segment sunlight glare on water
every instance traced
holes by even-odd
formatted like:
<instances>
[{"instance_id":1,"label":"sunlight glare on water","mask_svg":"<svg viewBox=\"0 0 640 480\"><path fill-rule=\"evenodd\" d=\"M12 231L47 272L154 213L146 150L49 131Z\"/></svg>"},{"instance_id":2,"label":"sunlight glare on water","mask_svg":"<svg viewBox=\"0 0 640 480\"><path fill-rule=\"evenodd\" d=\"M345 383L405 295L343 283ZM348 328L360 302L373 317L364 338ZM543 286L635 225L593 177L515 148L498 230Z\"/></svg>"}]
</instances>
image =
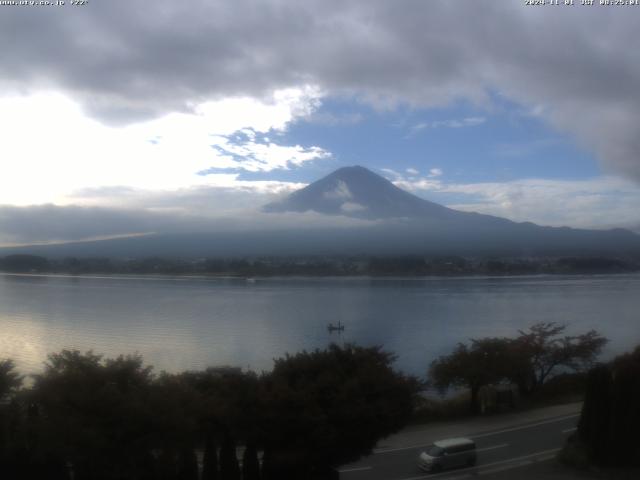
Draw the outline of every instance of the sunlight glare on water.
<instances>
[{"instance_id":1,"label":"sunlight glare on water","mask_svg":"<svg viewBox=\"0 0 640 480\"><path fill-rule=\"evenodd\" d=\"M423 375L432 359L451 350L457 342L483 336L510 336L538 321L564 322L572 334L595 328L611 340L604 355L610 356L640 344L640 275L434 278L258 278L254 283L242 278L101 277L0 275L0 357L13 358L23 372L39 371L48 354L66 348L92 351L110 356L139 353L158 370L178 371L216 365L232 365L259 370L270 370L274 358L304 349L322 348L333 341L383 346L398 355L397 367L409 373ZM328 334L327 323L340 321L347 329L341 334Z\"/></svg>"}]
</instances>

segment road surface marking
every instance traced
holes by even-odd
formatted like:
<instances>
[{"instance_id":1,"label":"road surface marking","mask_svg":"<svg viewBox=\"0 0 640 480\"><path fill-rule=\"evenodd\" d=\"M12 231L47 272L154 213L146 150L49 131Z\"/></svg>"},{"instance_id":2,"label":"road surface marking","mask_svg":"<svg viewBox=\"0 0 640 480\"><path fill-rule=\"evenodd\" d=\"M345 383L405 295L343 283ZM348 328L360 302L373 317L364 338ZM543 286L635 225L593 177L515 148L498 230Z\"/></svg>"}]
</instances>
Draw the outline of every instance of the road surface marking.
<instances>
[{"instance_id":1,"label":"road surface marking","mask_svg":"<svg viewBox=\"0 0 640 480\"><path fill-rule=\"evenodd\" d=\"M405 478L401 480L420 480L437 478L457 473L466 472L475 472L476 475L482 475L488 473L493 473L496 469L486 470L479 470L489 467L501 465L505 465L501 470L506 470L511 468L515 468L529 464L536 460L541 461L545 461L551 459L562 448L556 448L538 452L505 460L499 461L455 471L424 475ZM468 475L459 475L452 478L465 478L471 475L467 474ZM507 466L504 464L514 464ZM537 459L534 457L541 457Z\"/></svg>"},{"instance_id":2,"label":"road surface marking","mask_svg":"<svg viewBox=\"0 0 640 480\"><path fill-rule=\"evenodd\" d=\"M368 466L361 467L357 467L344 469L339 470L340 473L347 473L361 471L370 470L374 467ZM508 447L510 445L505 443L505 444L496 445L482 448L476 450L476 452L482 452L496 449Z\"/></svg>"},{"instance_id":3,"label":"road surface marking","mask_svg":"<svg viewBox=\"0 0 640 480\"><path fill-rule=\"evenodd\" d=\"M551 460L551 459L555 458L555 453L553 454L540 456L532 459L526 460L521 461L514 464L500 466L487 470L480 471L478 475L483 475L496 473L507 470L520 467L529 465L533 463Z\"/></svg>"},{"instance_id":4,"label":"road surface marking","mask_svg":"<svg viewBox=\"0 0 640 480\"><path fill-rule=\"evenodd\" d=\"M500 448L504 448L509 446L509 444L505 444L507 443L503 444L476 449L476 452L480 452L492 450Z\"/></svg>"},{"instance_id":5,"label":"road surface marking","mask_svg":"<svg viewBox=\"0 0 640 480\"><path fill-rule=\"evenodd\" d=\"M429 443L426 443L415 445L404 447L385 449L373 450L375 455L394 452L399 451L416 449L426 447L432 445L433 442Z\"/></svg>"},{"instance_id":6,"label":"road surface marking","mask_svg":"<svg viewBox=\"0 0 640 480\"><path fill-rule=\"evenodd\" d=\"M580 414L574 414L552 419L543 421L527 425L509 428L497 431L489 432L483 434L473 435L469 436L472 438L481 438L494 435L525 429L557 422L580 416Z\"/></svg>"},{"instance_id":7,"label":"road surface marking","mask_svg":"<svg viewBox=\"0 0 640 480\"><path fill-rule=\"evenodd\" d=\"M337 470L341 473L344 473L360 471L370 470L373 468L370 466L365 466L363 467L357 467L345 469L343 469Z\"/></svg>"},{"instance_id":8,"label":"road surface marking","mask_svg":"<svg viewBox=\"0 0 640 480\"><path fill-rule=\"evenodd\" d=\"M378 450L374 450L374 454L380 454L406 450L417 449L429 446L433 444L433 442L426 444L415 445L406 447L401 447L392 449ZM509 444L501 444L495 446L485 447L481 449L477 449L476 451L481 451L494 449L509 446Z\"/></svg>"},{"instance_id":9,"label":"road surface marking","mask_svg":"<svg viewBox=\"0 0 640 480\"><path fill-rule=\"evenodd\" d=\"M572 432L577 430L577 427L573 427L573 428L566 429L561 431L561 433L565 434L568 433Z\"/></svg>"},{"instance_id":10,"label":"road surface marking","mask_svg":"<svg viewBox=\"0 0 640 480\"><path fill-rule=\"evenodd\" d=\"M474 435L467 435L473 439L480 438L525 429L566 420L572 418L578 417L581 414L573 414L565 416L522 426L513 427L506 429ZM376 449L372 452L375 454L381 454L399 451L417 449L431 445L433 442L425 443L403 447L382 449Z\"/></svg>"}]
</instances>

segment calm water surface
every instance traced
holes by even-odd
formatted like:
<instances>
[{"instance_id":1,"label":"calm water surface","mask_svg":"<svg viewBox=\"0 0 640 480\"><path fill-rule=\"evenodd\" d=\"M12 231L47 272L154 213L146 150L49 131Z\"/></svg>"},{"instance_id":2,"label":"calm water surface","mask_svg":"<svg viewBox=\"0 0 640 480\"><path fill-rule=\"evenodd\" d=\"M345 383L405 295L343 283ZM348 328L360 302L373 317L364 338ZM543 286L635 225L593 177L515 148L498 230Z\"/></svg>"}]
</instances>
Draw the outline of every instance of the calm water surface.
<instances>
[{"instance_id":1,"label":"calm water surface","mask_svg":"<svg viewBox=\"0 0 640 480\"><path fill-rule=\"evenodd\" d=\"M381 279L377 278L273 278L256 280L153 277L89 277L0 275L0 357L13 357L22 371L39 371L48 353L67 348L90 349L108 356L138 352L158 370L164 369L172 371L201 368L211 365L235 365L259 370L271 368L273 358L301 350L325 346L331 341L352 341L364 345L381 344L398 355L397 366L408 373L423 374L432 358L450 351L456 343L474 337L516 335L517 331L539 321L554 321L567 323L571 332L582 332L594 327L610 339L606 357L640 344L640 275L484 278ZM330 322L340 321L347 326L343 335L328 334L326 324Z\"/></svg>"}]
</instances>

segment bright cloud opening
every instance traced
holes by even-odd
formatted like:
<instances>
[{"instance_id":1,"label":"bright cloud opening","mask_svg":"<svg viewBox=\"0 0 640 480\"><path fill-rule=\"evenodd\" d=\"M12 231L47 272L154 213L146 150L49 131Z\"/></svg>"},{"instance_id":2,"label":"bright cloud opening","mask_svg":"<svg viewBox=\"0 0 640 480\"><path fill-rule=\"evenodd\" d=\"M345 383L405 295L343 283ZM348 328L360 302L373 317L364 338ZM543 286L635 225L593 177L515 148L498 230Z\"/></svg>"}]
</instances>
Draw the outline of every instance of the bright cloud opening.
<instances>
[{"instance_id":1,"label":"bright cloud opening","mask_svg":"<svg viewBox=\"0 0 640 480\"><path fill-rule=\"evenodd\" d=\"M231 98L203 103L195 107L193 113L173 113L155 120L119 128L106 126L87 117L76 103L61 94L46 93L0 99L0 127L5 134L0 145L0 155L3 160L3 174L0 179L0 204L25 205L48 203L68 204L75 192L116 186L146 190L169 190L220 184L221 176L201 174L209 170L264 171L283 169L330 156L328 152L317 146L283 145L268 139L257 139L256 134L282 131L297 118L308 115L319 106L320 93L316 88L306 87L276 91L270 99ZM235 186L236 175L225 177L224 186ZM244 132L244 138L233 135L237 132Z\"/></svg>"}]
</instances>

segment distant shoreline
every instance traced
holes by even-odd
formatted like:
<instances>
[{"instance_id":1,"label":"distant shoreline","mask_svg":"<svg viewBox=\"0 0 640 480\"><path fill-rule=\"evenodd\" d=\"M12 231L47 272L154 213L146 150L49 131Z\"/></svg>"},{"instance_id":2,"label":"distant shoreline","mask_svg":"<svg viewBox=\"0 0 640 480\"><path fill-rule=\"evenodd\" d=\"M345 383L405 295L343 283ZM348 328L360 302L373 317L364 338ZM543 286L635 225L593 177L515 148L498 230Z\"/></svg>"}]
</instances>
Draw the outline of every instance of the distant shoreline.
<instances>
[{"instance_id":1,"label":"distant shoreline","mask_svg":"<svg viewBox=\"0 0 640 480\"><path fill-rule=\"evenodd\" d=\"M203 258L189 259L154 257L119 259L99 257L91 258L68 257L62 258L49 258L37 255L15 254L0 258L0 272L23 274L76 275L168 275L178 277L254 278L275 277L455 277L478 276L503 277L528 275L605 274L631 273L640 271L640 259L633 257L578 256L565 257L481 257L398 255L376 256L306 256L218 258Z\"/></svg>"},{"instance_id":2,"label":"distant shoreline","mask_svg":"<svg viewBox=\"0 0 640 480\"><path fill-rule=\"evenodd\" d=\"M140 280L211 280L215 279L224 280L264 280L293 279L360 280L373 279L396 280L419 280L466 279L471 280L494 279L548 278L559 277L579 277L583 276L596 277L605 277L633 275L639 275L640 271L601 273L550 273L522 274L477 274L473 275L465 274L431 275L351 275L258 275L251 277L236 275L202 274L198 275L188 274L162 274L96 273L84 273L42 272L37 273L21 272L10 272L0 271L1 277L63 278Z\"/></svg>"}]
</instances>

